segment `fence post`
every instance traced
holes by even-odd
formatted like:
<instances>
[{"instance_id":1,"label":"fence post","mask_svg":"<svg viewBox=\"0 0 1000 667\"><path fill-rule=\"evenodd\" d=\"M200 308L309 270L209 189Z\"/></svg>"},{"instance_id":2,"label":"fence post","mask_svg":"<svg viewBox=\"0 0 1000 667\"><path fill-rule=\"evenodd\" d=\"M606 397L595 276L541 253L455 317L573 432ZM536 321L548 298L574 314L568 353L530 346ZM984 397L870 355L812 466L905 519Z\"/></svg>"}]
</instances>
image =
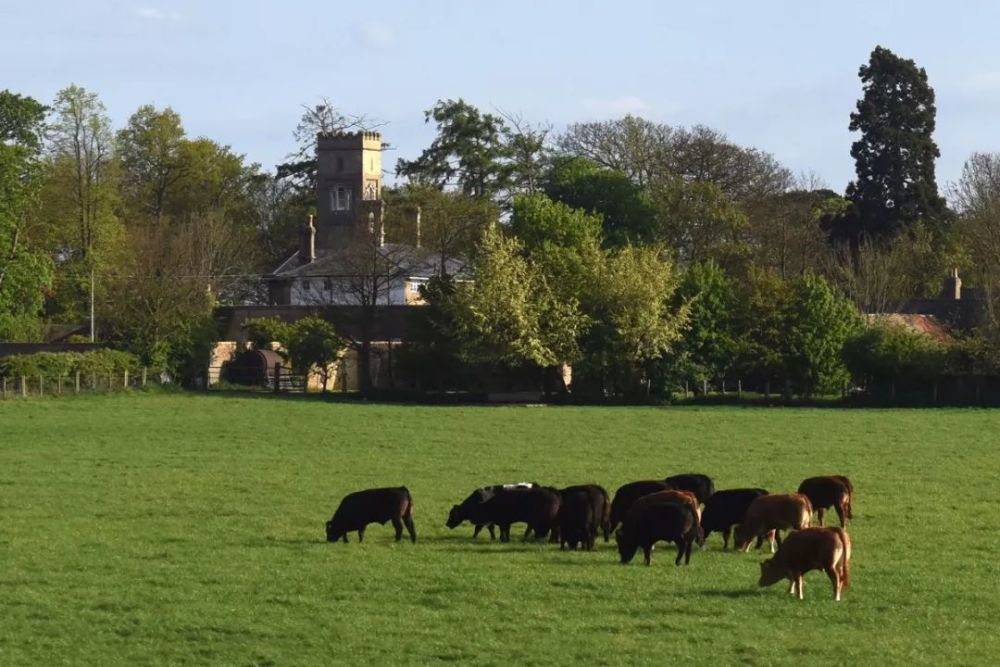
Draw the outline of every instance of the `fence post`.
<instances>
[{"instance_id":1,"label":"fence post","mask_svg":"<svg viewBox=\"0 0 1000 667\"><path fill-rule=\"evenodd\" d=\"M684 389L684 398L688 400L689 394L689 385L687 380L685 380Z\"/></svg>"},{"instance_id":2,"label":"fence post","mask_svg":"<svg viewBox=\"0 0 1000 667\"><path fill-rule=\"evenodd\" d=\"M708 396L708 388L707 379L703 379L703 396L706 397Z\"/></svg>"},{"instance_id":3,"label":"fence post","mask_svg":"<svg viewBox=\"0 0 1000 667\"><path fill-rule=\"evenodd\" d=\"M127 369L126 368L123 372L123 387L126 389L130 388L129 387L129 374Z\"/></svg>"},{"instance_id":4,"label":"fence post","mask_svg":"<svg viewBox=\"0 0 1000 667\"><path fill-rule=\"evenodd\" d=\"M741 401L742 393L742 383L741 379L739 379L737 385L737 399Z\"/></svg>"},{"instance_id":5,"label":"fence post","mask_svg":"<svg viewBox=\"0 0 1000 667\"><path fill-rule=\"evenodd\" d=\"M142 387L145 388L147 383L147 369L145 366L142 368L141 383Z\"/></svg>"},{"instance_id":6,"label":"fence post","mask_svg":"<svg viewBox=\"0 0 1000 667\"><path fill-rule=\"evenodd\" d=\"M78 370L75 374L75 393L79 395L80 389L80 373Z\"/></svg>"},{"instance_id":7,"label":"fence post","mask_svg":"<svg viewBox=\"0 0 1000 667\"><path fill-rule=\"evenodd\" d=\"M896 396L896 387L895 383L891 383L890 388L890 401L895 402Z\"/></svg>"},{"instance_id":8,"label":"fence post","mask_svg":"<svg viewBox=\"0 0 1000 667\"><path fill-rule=\"evenodd\" d=\"M95 390L95 392L97 388L96 379L96 372L93 372L91 376L91 390Z\"/></svg>"},{"instance_id":9,"label":"fence post","mask_svg":"<svg viewBox=\"0 0 1000 667\"><path fill-rule=\"evenodd\" d=\"M280 362L276 362L274 372L274 392L279 394L280 390L281 372L282 367Z\"/></svg>"},{"instance_id":10,"label":"fence post","mask_svg":"<svg viewBox=\"0 0 1000 667\"><path fill-rule=\"evenodd\" d=\"M7 379L5 375L2 379L2 393L0 393L0 399L6 400L7 388Z\"/></svg>"},{"instance_id":11,"label":"fence post","mask_svg":"<svg viewBox=\"0 0 1000 667\"><path fill-rule=\"evenodd\" d=\"M57 395L61 396L62 376L63 378L62 374L58 374L60 375L57 375L57 386L56 391Z\"/></svg>"},{"instance_id":12,"label":"fence post","mask_svg":"<svg viewBox=\"0 0 1000 667\"><path fill-rule=\"evenodd\" d=\"M721 392L724 397L726 394L726 383L724 377L721 381Z\"/></svg>"},{"instance_id":13,"label":"fence post","mask_svg":"<svg viewBox=\"0 0 1000 667\"><path fill-rule=\"evenodd\" d=\"M25 376L21 375L20 378L20 391L22 399L27 397L27 385Z\"/></svg>"},{"instance_id":14,"label":"fence post","mask_svg":"<svg viewBox=\"0 0 1000 667\"><path fill-rule=\"evenodd\" d=\"M932 387L932 401L933 403L937 403L938 397L938 386L936 382L935 382Z\"/></svg>"}]
</instances>

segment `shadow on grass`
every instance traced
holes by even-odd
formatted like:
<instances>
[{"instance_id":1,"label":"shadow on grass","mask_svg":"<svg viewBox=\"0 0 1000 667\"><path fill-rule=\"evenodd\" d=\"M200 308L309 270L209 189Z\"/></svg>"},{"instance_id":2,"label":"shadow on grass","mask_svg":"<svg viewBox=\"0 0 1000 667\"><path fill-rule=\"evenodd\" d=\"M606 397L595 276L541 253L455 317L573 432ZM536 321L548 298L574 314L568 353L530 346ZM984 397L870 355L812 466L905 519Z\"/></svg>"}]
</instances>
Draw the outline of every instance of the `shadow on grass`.
<instances>
[{"instance_id":1,"label":"shadow on grass","mask_svg":"<svg viewBox=\"0 0 1000 667\"><path fill-rule=\"evenodd\" d=\"M699 594L708 597L735 599L754 597L759 596L763 593L763 589L754 588L750 589L723 590L715 589L700 590Z\"/></svg>"}]
</instances>

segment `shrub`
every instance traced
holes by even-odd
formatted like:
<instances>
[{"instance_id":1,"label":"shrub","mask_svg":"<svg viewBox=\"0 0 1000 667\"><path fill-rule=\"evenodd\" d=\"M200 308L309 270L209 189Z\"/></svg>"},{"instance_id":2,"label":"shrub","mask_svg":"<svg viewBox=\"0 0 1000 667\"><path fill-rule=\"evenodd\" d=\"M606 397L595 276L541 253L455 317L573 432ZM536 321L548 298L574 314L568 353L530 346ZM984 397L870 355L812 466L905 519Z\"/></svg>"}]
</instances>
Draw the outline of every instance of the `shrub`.
<instances>
[{"instance_id":1,"label":"shrub","mask_svg":"<svg viewBox=\"0 0 1000 667\"><path fill-rule=\"evenodd\" d=\"M135 375L142 370L137 356L127 352L106 349L86 352L40 352L32 354L7 357L0 361L0 376L12 377L41 375L48 377L66 376L78 372L85 376L96 375L118 374L126 370Z\"/></svg>"},{"instance_id":2,"label":"shrub","mask_svg":"<svg viewBox=\"0 0 1000 667\"><path fill-rule=\"evenodd\" d=\"M882 321L868 327L847 341L844 348L844 361L855 380L868 384L891 384L904 385L923 384L933 380L944 373L948 352L947 347L925 335L898 324Z\"/></svg>"}]
</instances>

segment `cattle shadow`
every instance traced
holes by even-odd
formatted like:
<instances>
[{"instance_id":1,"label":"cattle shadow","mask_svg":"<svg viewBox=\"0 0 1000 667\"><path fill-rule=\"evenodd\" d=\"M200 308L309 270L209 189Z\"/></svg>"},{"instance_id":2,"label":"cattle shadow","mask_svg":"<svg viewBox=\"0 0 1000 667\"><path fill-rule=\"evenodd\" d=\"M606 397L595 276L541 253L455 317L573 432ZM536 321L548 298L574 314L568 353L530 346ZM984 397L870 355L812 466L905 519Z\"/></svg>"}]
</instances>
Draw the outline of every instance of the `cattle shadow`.
<instances>
[{"instance_id":1,"label":"cattle shadow","mask_svg":"<svg viewBox=\"0 0 1000 667\"><path fill-rule=\"evenodd\" d=\"M731 590L709 589L700 591L699 594L703 596L710 597L733 599L738 599L758 596L762 595L762 591L755 588L751 589L739 589Z\"/></svg>"}]
</instances>

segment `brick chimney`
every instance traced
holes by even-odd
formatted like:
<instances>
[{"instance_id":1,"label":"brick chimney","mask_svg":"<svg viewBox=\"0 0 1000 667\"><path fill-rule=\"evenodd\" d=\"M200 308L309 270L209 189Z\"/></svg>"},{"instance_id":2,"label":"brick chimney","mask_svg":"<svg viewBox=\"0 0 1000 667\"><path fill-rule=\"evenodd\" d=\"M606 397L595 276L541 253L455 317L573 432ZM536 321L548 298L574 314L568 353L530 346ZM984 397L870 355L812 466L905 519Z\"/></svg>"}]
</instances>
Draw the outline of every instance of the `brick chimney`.
<instances>
[{"instance_id":1,"label":"brick chimney","mask_svg":"<svg viewBox=\"0 0 1000 667\"><path fill-rule=\"evenodd\" d=\"M962 282L959 276L958 268L954 268L949 272L949 276L945 279L942 292L941 298L951 300L960 300L962 291Z\"/></svg>"},{"instance_id":2,"label":"brick chimney","mask_svg":"<svg viewBox=\"0 0 1000 667\"><path fill-rule=\"evenodd\" d=\"M316 230L314 224L314 216L310 214L308 217L308 221L301 226L299 232L299 261L300 265L308 264L314 261L316 257L315 244Z\"/></svg>"},{"instance_id":3,"label":"brick chimney","mask_svg":"<svg viewBox=\"0 0 1000 667\"><path fill-rule=\"evenodd\" d=\"M415 209L414 220L415 232L415 247L420 248L422 239L421 238L421 208L418 204Z\"/></svg>"}]
</instances>

